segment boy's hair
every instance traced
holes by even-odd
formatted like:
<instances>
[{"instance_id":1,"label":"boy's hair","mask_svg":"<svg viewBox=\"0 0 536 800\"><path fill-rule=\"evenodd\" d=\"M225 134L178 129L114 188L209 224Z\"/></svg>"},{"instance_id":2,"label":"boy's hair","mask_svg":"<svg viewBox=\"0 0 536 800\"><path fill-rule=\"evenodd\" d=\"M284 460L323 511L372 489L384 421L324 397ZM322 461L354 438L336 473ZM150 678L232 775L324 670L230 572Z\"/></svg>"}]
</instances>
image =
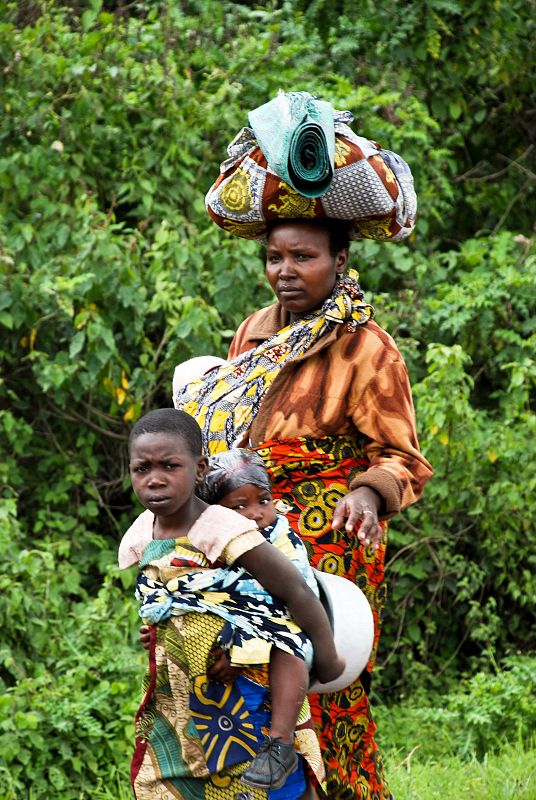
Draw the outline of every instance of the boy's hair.
<instances>
[{"instance_id":1,"label":"boy's hair","mask_svg":"<svg viewBox=\"0 0 536 800\"><path fill-rule=\"evenodd\" d=\"M195 419L185 412L171 408L164 408L151 411L140 418L133 427L129 436L129 452L134 440L143 434L149 433L156 434L163 433L181 437L185 441L192 456L197 457L203 455L202 436L201 430Z\"/></svg>"},{"instance_id":2,"label":"boy's hair","mask_svg":"<svg viewBox=\"0 0 536 800\"><path fill-rule=\"evenodd\" d=\"M237 448L216 455L210 458L209 470L201 484L197 487L197 492L204 501L210 504L217 504L229 493L247 484L252 484L271 493L271 485L269 477L261 457L255 452L241 448Z\"/></svg>"}]
</instances>

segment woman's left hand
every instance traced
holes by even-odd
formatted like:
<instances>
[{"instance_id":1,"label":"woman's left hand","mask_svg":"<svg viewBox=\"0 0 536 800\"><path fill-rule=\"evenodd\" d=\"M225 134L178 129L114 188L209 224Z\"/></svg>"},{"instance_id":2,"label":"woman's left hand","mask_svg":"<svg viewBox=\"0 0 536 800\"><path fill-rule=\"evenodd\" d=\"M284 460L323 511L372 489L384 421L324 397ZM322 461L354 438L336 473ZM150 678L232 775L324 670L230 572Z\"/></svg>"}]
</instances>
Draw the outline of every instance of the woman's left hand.
<instances>
[{"instance_id":1,"label":"woman's left hand","mask_svg":"<svg viewBox=\"0 0 536 800\"><path fill-rule=\"evenodd\" d=\"M378 511L381 506L382 498L374 489L366 486L360 486L347 494L338 503L335 509L332 525L333 530L344 527L350 533L359 525L357 533L359 541L365 546L371 546L374 551L378 549L383 533L378 521Z\"/></svg>"}]
</instances>

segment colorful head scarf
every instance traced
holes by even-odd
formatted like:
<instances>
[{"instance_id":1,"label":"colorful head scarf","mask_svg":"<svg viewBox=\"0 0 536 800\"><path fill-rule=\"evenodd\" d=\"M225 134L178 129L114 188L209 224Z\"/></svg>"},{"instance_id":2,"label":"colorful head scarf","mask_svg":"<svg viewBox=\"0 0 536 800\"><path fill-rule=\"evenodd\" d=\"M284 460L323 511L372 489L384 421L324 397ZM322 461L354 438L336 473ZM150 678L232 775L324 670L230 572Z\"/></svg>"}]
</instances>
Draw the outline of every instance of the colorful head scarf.
<instances>
[{"instance_id":1,"label":"colorful head scarf","mask_svg":"<svg viewBox=\"0 0 536 800\"><path fill-rule=\"evenodd\" d=\"M252 484L271 493L271 483L262 459L257 453L246 449L236 448L213 456L210 460L210 468L203 482L198 488L198 493L204 501L212 505L220 502L226 495L247 484Z\"/></svg>"}]
</instances>

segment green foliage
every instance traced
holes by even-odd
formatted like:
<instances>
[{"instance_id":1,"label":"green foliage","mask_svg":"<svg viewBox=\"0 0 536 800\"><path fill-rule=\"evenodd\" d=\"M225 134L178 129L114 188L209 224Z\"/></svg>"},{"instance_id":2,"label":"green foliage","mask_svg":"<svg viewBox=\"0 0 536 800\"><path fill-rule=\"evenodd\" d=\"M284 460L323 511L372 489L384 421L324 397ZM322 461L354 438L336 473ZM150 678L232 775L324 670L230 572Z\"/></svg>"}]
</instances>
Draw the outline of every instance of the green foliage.
<instances>
[{"instance_id":1,"label":"green foliage","mask_svg":"<svg viewBox=\"0 0 536 800\"><path fill-rule=\"evenodd\" d=\"M322 33L326 51L337 65L336 71L355 84L365 83L377 91L388 87L402 90L404 98L413 93L423 100L424 108L437 124L437 136L424 142L426 160L436 157L437 148L445 150L444 166L451 181L450 204L445 203L444 185L419 182L427 213L436 217L428 231L434 237L443 226L442 234L459 242L477 232L495 233L507 223L515 229L530 230L534 220L534 160L535 66L533 44L536 24L532 0L497 1L477 0L469 4L453 0L430 0L424 4L418 0L383 5L367 0L344 0L334 3L327 0L299 0L298 5ZM403 100L384 107L382 114L408 129L408 120L400 115L400 106L407 106ZM416 158L409 163L419 165Z\"/></svg>"},{"instance_id":2,"label":"green foliage","mask_svg":"<svg viewBox=\"0 0 536 800\"><path fill-rule=\"evenodd\" d=\"M134 656L132 639L136 624L136 610L125 603L124 594L131 581L119 582L116 568L107 567L91 595L81 587L82 567L89 563L89 549L93 548L105 563L113 564L114 554L104 538L85 531L85 552L80 552L71 539L53 534L29 547L20 549L21 533L15 515L16 503L6 499L0 506L0 543L5 556L4 585L9 589L0 596L0 611L4 624L0 661L4 685L0 708L0 734L2 798L20 798L26 788L31 787L31 797L72 798L93 797L95 790L124 773L129 754L133 715L136 707L135 689L142 671L142 655Z\"/></svg>"},{"instance_id":3,"label":"green foliage","mask_svg":"<svg viewBox=\"0 0 536 800\"><path fill-rule=\"evenodd\" d=\"M417 692L409 699L392 708L379 707L376 715L379 720L379 728L390 749L404 755L415 751L415 760L425 763L431 759L439 759L446 754L466 760L483 757L486 752L500 752L515 743L529 750L534 744L534 733L536 724L535 659L517 656L506 660L502 670L488 663L485 671L479 672L446 694L435 694L431 697L423 692Z\"/></svg>"},{"instance_id":4,"label":"green foliage","mask_svg":"<svg viewBox=\"0 0 536 800\"><path fill-rule=\"evenodd\" d=\"M443 755L424 764L409 754L401 762L398 756L387 752L386 765L390 788L397 800L421 800L424 796L430 800L458 800L462 798L477 797L481 800L532 800L536 792L536 753L534 749L529 751L513 743L498 755L489 754L481 761L474 758L470 761L462 762L456 757Z\"/></svg>"},{"instance_id":5,"label":"green foliage","mask_svg":"<svg viewBox=\"0 0 536 800\"><path fill-rule=\"evenodd\" d=\"M130 582L113 567L118 540L135 511L126 475L126 438L130 424L146 409L170 403L170 380L174 364L197 354L225 355L233 331L248 312L270 302L258 245L227 236L208 220L203 200L232 136L246 121L247 112L282 89L307 89L356 114L356 130L403 154L414 172L420 205L418 231L402 246L357 242L351 251L377 309L377 320L393 333L406 358L414 386L422 444L437 473L418 506L392 522L389 554L390 598L380 653L384 693L407 693L412 685L443 688L445 680L483 668L493 651L498 658L534 647L529 601L534 595L534 562L528 539L534 527L534 357L536 277L531 210L534 96L530 52L534 21L529 2L415 3L382 7L368 2L276 1L258 4L196 0L181 3L24 0L4 3L0 11L0 72L3 80L0 128L0 442L2 446L0 516L7 590L0 597L5 632L0 657L0 770L5 798L125 797L133 715L144 658L135 641L137 622ZM470 750L484 751L492 726L505 724L490 711L484 721L473 721ZM444 720L446 730L462 711L453 704Z\"/></svg>"},{"instance_id":6,"label":"green foliage","mask_svg":"<svg viewBox=\"0 0 536 800\"><path fill-rule=\"evenodd\" d=\"M438 253L425 262L416 255L409 287L400 296L376 298L381 311L379 320L393 331L410 367L422 445L437 474L427 487L422 502L391 523L391 543L394 547L388 568L391 590L384 641L386 684L410 682L415 669L410 654L417 652L421 663L437 677L465 668L475 668L495 648L502 653L535 645L530 606L536 591L534 553L529 534L534 528L534 501L536 486L533 467L536 420L531 406L536 379L533 355L535 339L536 257L525 241L505 232L491 240L467 240L458 252ZM429 342L423 353L420 343Z\"/></svg>"}]
</instances>

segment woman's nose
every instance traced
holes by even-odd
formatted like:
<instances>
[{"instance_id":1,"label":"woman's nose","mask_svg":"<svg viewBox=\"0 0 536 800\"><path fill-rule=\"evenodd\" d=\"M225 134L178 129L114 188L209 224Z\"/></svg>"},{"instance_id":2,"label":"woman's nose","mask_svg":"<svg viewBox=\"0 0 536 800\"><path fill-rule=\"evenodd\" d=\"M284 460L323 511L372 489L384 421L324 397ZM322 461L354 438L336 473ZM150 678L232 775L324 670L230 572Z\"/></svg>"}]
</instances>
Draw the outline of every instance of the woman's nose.
<instances>
[{"instance_id":1,"label":"woman's nose","mask_svg":"<svg viewBox=\"0 0 536 800\"><path fill-rule=\"evenodd\" d=\"M279 277L282 279L286 279L291 278L296 276L296 273L292 263L289 259L282 259L279 264Z\"/></svg>"}]
</instances>

